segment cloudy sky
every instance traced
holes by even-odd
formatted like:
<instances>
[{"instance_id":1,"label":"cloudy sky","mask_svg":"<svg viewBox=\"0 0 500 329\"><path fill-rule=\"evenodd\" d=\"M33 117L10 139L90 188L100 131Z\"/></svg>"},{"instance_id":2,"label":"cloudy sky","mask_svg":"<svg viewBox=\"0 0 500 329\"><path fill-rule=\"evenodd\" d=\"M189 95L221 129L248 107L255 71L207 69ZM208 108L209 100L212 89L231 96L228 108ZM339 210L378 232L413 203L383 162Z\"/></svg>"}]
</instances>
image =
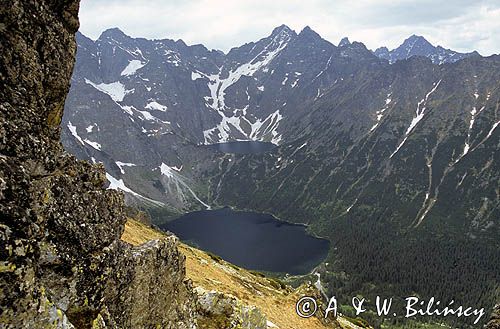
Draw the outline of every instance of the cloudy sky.
<instances>
[{"instance_id":1,"label":"cloudy sky","mask_svg":"<svg viewBox=\"0 0 500 329\"><path fill-rule=\"evenodd\" d=\"M208 47L226 51L233 47L268 36L274 27L285 24L298 32L305 26L309 26L324 38L336 44L343 36L365 43L371 50L385 44L390 49L398 46L406 38L412 34L422 35L432 43L459 51L468 51L477 50L484 55L500 53L500 0L454 0L446 1L424 0L417 1L401 0L201 0L82 0L80 12L81 32L95 40L104 29L117 26L127 34L135 37L181 39L190 44L201 43Z\"/></svg>"}]
</instances>

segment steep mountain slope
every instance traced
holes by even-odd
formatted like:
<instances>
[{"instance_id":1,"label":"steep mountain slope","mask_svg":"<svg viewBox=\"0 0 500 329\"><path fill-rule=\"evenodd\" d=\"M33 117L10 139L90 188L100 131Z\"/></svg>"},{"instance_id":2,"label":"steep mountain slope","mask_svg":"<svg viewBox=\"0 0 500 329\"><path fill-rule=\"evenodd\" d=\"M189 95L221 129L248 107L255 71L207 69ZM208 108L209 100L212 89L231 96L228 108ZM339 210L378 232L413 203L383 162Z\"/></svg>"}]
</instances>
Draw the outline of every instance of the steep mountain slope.
<instances>
[{"instance_id":1,"label":"steep mountain slope","mask_svg":"<svg viewBox=\"0 0 500 329\"><path fill-rule=\"evenodd\" d=\"M380 58L388 60L392 64L399 60L409 59L414 56L426 57L432 60L432 62L436 64L453 63L468 57L480 55L475 51L470 53L461 53L448 49L446 49L440 46L434 46L421 36L413 35L408 38L398 47L390 51L385 47L381 47L375 50L374 54Z\"/></svg>"},{"instance_id":2,"label":"steep mountain slope","mask_svg":"<svg viewBox=\"0 0 500 329\"><path fill-rule=\"evenodd\" d=\"M273 328L306 328L310 329L331 328L357 328L343 317L337 319L343 325L341 326L330 317L329 321L314 317L307 319L299 318L295 312L295 303L304 295L317 297L318 301L322 300L319 291L309 283L294 289L275 279L267 277L257 272L251 272L231 264L214 255L209 254L181 243L180 250L186 258L186 276L192 281L196 291L200 295L207 313L211 314L207 319L199 321L200 328L211 328L218 329L225 326L221 322L226 321L231 317L217 312L224 311L235 316L241 320L243 314L237 315L238 312L244 311L256 318L264 319L266 324L262 327ZM137 245L147 243L152 240L161 239L165 234L132 219L128 219L121 240ZM226 310L220 305L227 301Z\"/></svg>"},{"instance_id":3,"label":"steep mountain slope","mask_svg":"<svg viewBox=\"0 0 500 329\"><path fill-rule=\"evenodd\" d=\"M417 58L394 64L390 68L374 69L349 78L329 90L321 102L311 108L309 114L296 124L297 140L281 147L273 154L245 156L224 163L221 173L215 173L213 195L216 203L271 212L283 218L311 225L311 230L330 237L337 251L330 258L330 278L335 293L344 290L347 296L361 292L372 297L392 291L405 295L416 292L424 296L455 297L465 303L472 301L489 308L499 299L500 244L499 151L500 141L499 83L500 61L496 59L468 59L449 65L433 66L426 60ZM335 274L345 270L351 277L345 280ZM380 284L378 289L369 286L368 282Z\"/></svg>"},{"instance_id":4,"label":"steep mountain slope","mask_svg":"<svg viewBox=\"0 0 500 329\"><path fill-rule=\"evenodd\" d=\"M317 211L330 200L336 200L336 204L329 205L331 213L356 209L365 196L373 202L371 194L375 193L376 199L385 198L399 213L401 226L419 226L432 211L433 207L449 207L449 197L460 198L461 202L453 204L453 213L445 213L447 217L469 217L468 221L461 223L465 229L496 233L499 227L492 224L497 217L498 164L499 84L496 78L500 63L497 57L493 60L472 59L442 68L428 64L426 60L416 59L389 67L380 66L351 76L331 88L294 127L296 141L281 147L275 153L263 156L244 157L230 163L231 170L246 171L237 167L246 164L255 168L254 158L262 158L262 170L255 170L252 176L228 175L234 179L246 180L227 187L231 180L221 180L220 193L215 195L216 200L226 192L235 200L234 188L238 186L252 195L252 186L269 186L269 191L263 191L262 199L242 197L242 203L259 204L262 209L267 204L274 204L268 209L285 210L292 203L303 201L301 207L307 214ZM286 190L288 183L303 191L287 202L273 200L288 197L281 189ZM481 213L465 210L485 207ZM440 193L447 196L441 201ZM412 206L406 207L408 201Z\"/></svg>"},{"instance_id":5,"label":"steep mountain slope","mask_svg":"<svg viewBox=\"0 0 500 329\"><path fill-rule=\"evenodd\" d=\"M108 171L108 179L140 200L154 204L158 202L166 203L176 209L183 209L206 204L197 194L206 194L206 187L196 179L207 166L204 162L210 161L211 154L199 145L236 140L263 140L278 144L290 139L294 132L288 126L308 111L304 101L318 99L324 90L363 66L380 62L362 44L356 43L337 48L307 27L298 34L284 26L280 26L268 37L232 50L227 54L208 50L202 46L186 46L182 41L133 39L116 29L108 30L95 42L78 33L77 60L63 120L62 140L67 149L81 158L104 162Z\"/></svg>"}]
</instances>

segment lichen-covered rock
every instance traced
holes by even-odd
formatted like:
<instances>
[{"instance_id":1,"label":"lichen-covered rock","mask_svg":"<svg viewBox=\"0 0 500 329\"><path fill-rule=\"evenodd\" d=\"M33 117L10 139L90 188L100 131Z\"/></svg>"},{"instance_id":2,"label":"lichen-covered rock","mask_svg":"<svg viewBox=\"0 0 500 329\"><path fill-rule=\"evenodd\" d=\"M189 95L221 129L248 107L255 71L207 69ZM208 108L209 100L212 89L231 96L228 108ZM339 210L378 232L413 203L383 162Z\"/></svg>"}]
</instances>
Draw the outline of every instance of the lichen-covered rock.
<instances>
[{"instance_id":1,"label":"lichen-covered rock","mask_svg":"<svg viewBox=\"0 0 500 329\"><path fill-rule=\"evenodd\" d=\"M189 286L184 284L183 259L178 252L174 238L135 248L119 240L124 226L123 196L119 193L105 190L104 167L79 161L64 152L59 141L60 131L59 125L69 84L76 49L74 34L78 28L79 0L32 0L12 1L0 0L0 265L0 321L2 328L140 328L155 325L165 328L191 328L195 324L193 300Z\"/></svg>"},{"instance_id":2,"label":"lichen-covered rock","mask_svg":"<svg viewBox=\"0 0 500 329\"><path fill-rule=\"evenodd\" d=\"M246 305L233 296L220 293L216 291L207 291L198 286L195 290L198 295L199 304L201 317L199 319L199 329L267 329L267 324L266 318L258 308Z\"/></svg>"},{"instance_id":3,"label":"lichen-covered rock","mask_svg":"<svg viewBox=\"0 0 500 329\"><path fill-rule=\"evenodd\" d=\"M188 284L184 283L185 277L185 271L184 256L177 250L178 240L173 235L157 240L153 240L141 245L131 248L126 248L118 258L106 290L106 301L107 307L116 326L120 328L143 328L187 329L195 328L193 320L196 316L196 300L191 288Z\"/></svg>"}]
</instances>

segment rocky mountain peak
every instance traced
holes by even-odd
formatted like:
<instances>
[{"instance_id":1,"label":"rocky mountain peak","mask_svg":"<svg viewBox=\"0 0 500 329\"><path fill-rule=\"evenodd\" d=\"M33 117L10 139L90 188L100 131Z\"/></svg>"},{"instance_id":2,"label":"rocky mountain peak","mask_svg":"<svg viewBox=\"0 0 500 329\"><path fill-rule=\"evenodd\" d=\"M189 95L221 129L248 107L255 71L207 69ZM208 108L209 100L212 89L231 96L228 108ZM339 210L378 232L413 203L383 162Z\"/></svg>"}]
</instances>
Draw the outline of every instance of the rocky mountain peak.
<instances>
[{"instance_id":1,"label":"rocky mountain peak","mask_svg":"<svg viewBox=\"0 0 500 329\"><path fill-rule=\"evenodd\" d=\"M352 44L351 43L349 39L347 38L349 37L345 37L343 38L342 38L338 45L338 47L342 47L348 45Z\"/></svg>"},{"instance_id":2,"label":"rocky mountain peak","mask_svg":"<svg viewBox=\"0 0 500 329\"><path fill-rule=\"evenodd\" d=\"M117 40L126 38L130 38L129 36L125 34L122 30L117 27L113 27L115 28L110 28L102 32L98 39L100 40L109 39L113 39Z\"/></svg>"},{"instance_id":3,"label":"rocky mountain peak","mask_svg":"<svg viewBox=\"0 0 500 329\"><path fill-rule=\"evenodd\" d=\"M316 39L321 39L322 41L322 37L315 31L309 26L305 26L301 31L299 34L299 37L303 38Z\"/></svg>"},{"instance_id":4,"label":"rocky mountain peak","mask_svg":"<svg viewBox=\"0 0 500 329\"><path fill-rule=\"evenodd\" d=\"M408 43L414 43L419 42L427 44L432 46L433 45L429 43L425 37L419 35L413 34L407 38L403 43L403 44Z\"/></svg>"},{"instance_id":5,"label":"rocky mountain peak","mask_svg":"<svg viewBox=\"0 0 500 329\"><path fill-rule=\"evenodd\" d=\"M409 38L405 39L403 43L400 47L401 49L401 47L409 52L417 50L417 49L422 52L425 51L432 51L435 47L422 36L419 36L414 34L409 37Z\"/></svg>"},{"instance_id":6,"label":"rocky mountain peak","mask_svg":"<svg viewBox=\"0 0 500 329\"><path fill-rule=\"evenodd\" d=\"M374 54L378 57L388 60L391 64L399 60L403 60L415 56L427 57L435 64L451 63L475 55L475 53L459 53L455 51L438 46L436 47L430 43L427 39L422 36L413 34L409 37L398 47L390 51L385 47L381 47L374 51Z\"/></svg>"},{"instance_id":7,"label":"rocky mountain peak","mask_svg":"<svg viewBox=\"0 0 500 329\"><path fill-rule=\"evenodd\" d=\"M273 37L280 34L292 35L296 34L295 33L291 28L284 24L281 25L273 29L271 36Z\"/></svg>"},{"instance_id":8,"label":"rocky mountain peak","mask_svg":"<svg viewBox=\"0 0 500 329\"><path fill-rule=\"evenodd\" d=\"M380 47L375 50L374 53L376 56L381 57L387 55L389 53L389 49L387 47L383 46L384 47Z\"/></svg>"}]
</instances>

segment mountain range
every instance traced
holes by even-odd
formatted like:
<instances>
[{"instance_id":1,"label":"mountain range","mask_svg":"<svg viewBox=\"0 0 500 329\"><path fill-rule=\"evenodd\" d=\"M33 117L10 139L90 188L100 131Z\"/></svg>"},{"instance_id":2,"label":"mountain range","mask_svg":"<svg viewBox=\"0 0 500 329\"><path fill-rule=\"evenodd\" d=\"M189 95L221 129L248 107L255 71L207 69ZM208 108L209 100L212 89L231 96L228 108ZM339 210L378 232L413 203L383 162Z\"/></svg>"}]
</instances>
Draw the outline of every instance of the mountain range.
<instances>
[{"instance_id":1,"label":"mountain range","mask_svg":"<svg viewBox=\"0 0 500 329\"><path fill-rule=\"evenodd\" d=\"M403 60L415 56L428 57L433 63L437 64L452 63L471 56L480 56L478 52L476 51L469 53L461 53L448 49L446 49L440 46L434 46L421 36L413 35L408 38L398 47L390 51L385 47L381 47L375 50L374 54L380 58L388 60L391 64L399 60Z\"/></svg>"},{"instance_id":2,"label":"mountain range","mask_svg":"<svg viewBox=\"0 0 500 329\"><path fill-rule=\"evenodd\" d=\"M412 36L396 49L379 48L373 53L361 43L343 39L337 47L306 26L299 34L282 24L268 36L232 49L227 54L198 45L187 46L183 41L131 38L118 29L107 30L95 41L77 33L77 57L63 119L62 141L66 149L83 159L104 163L110 187L126 192L129 203L139 204L168 218L189 210L225 205L271 213L290 221L307 224L312 232L329 238L333 243L325 274L332 292L374 294L378 292L370 284L397 292L450 296L477 301L491 307L498 298L500 215L499 133L500 115L500 57L496 55L485 58L476 53L464 54L433 46L422 37ZM269 153L240 155L213 152L207 145L240 140L272 142L278 147Z\"/></svg>"}]
</instances>

